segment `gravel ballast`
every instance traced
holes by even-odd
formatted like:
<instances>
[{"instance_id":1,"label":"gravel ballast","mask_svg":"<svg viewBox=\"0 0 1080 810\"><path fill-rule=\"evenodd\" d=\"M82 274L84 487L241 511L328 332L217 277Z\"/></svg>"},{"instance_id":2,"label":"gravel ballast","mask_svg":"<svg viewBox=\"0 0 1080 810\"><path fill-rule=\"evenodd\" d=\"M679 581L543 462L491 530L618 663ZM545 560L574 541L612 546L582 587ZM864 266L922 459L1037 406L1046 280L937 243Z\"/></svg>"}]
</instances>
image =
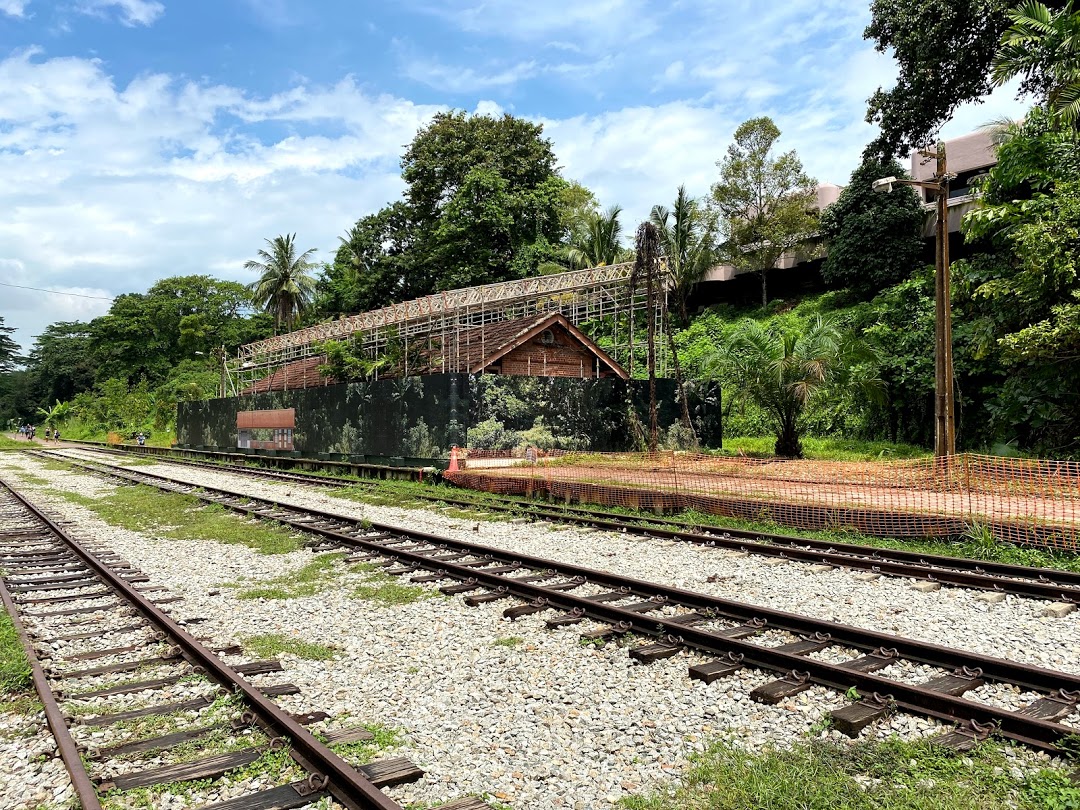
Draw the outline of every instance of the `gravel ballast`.
<instances>
[{"instance_id":1,"label":"gravel ballast","mask_svg":"<svg viewBox=\"0 0 1080 810\"><path fill-rule=\"evenodd\" d=\"M827 710L845 704L846 697L817 686L774 707L752 702L748 691L776 677L751 668L707 686L687 678L687 665L702 658L686 652L646 667L633 663L621 645L581 646L578 635L591 624L553 632L543 629L543 614L511 622L502 617L505 601L471 608L428 587L431 596L409 604L386 606L349 596L363 576L343 572L314 597L240 600L230 585L278 578L312 561L310 551L268 556L240 546L157 538L108 526L84 509L39 489L34 498L78 525L76 535L94 537L186 601L167 606L174 617L206 616L199 630L220 645L271 632L336 648L333 661L308 661L283 653L286 672L252 678L256 683L293 682L303 691L278 702L289 711L327 711L327 728L366 722L401 730L404 742L388 755L409 757L428 772L422 781L386 790L399 802L432 802L470 794L487 795L516 807L604 808L623 797L676 779L691 757L719 735L753 749L805 739L816 727ZM290 484L272 484L227 473L161 464L161 473L197 484L215 485L385 523L392 523L529 554L613 571L714 595L843 622L1048 667L1080 672L1080 613L1058 619L1041 617L1041 602L1011 596L993 606L975 599L979 592L955 588L920 594L902 580L857 581L851 571L809 572L808 565L766 565L764 559L670 541L539 524L457 520L433 511L370 506ZM17 465L59 487L90 495L111 490L112 484L85 475L46 470L33 459L19 457ZM938 723L899 714L863 733L871 737L917 737L938 731ZM982 688L972 698L1010 708L1028 697L1004 686ZM940 672L904 664L888 671L903 680L921 680ZM1025 752L1024 762L1045 759Z\"/></svg>"}]
</instances>

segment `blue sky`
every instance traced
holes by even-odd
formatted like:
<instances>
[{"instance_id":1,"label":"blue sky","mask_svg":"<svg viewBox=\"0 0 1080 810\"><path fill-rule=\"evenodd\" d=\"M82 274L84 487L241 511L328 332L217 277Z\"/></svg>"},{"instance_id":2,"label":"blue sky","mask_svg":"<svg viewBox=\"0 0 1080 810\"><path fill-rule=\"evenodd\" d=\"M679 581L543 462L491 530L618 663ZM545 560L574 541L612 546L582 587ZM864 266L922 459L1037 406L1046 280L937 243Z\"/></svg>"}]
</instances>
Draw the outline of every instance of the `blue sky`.
<instances>
[{"instance_id":1,"label":"blue sky","mask_svg":"<svg viewBox=\"0 0 1080 810\"><path fill-rule=\"evenodd\" d=\"M54 296L0 285L0 313L25 349L49 322L92 318L106 311L110 295L143 291L162 277L200 272L249 283L254 277L242 267L268 237L290 232L326 261L351 223L396 198L402 190L397 159L417 130L439 110L506 111L543 124L566 176L591 187L603 206L621 204L628 233L657 202L670 203L680 182L696 195L706 194L733 131L746 118L770 114L783 132L780 148L796 150L818 181L844 184L874 130L863 122L866 97L895 78L894 62L860 37L869 17L869 0L672 0L664 4L639 0L403 0L381 3L308 0L0 0L0 275L0 282L72 292ZM982 105L962 109L943 133L960 135L999 115L1020 115L1023 107L1005 87Z\"/></svg>"}]
</instances>

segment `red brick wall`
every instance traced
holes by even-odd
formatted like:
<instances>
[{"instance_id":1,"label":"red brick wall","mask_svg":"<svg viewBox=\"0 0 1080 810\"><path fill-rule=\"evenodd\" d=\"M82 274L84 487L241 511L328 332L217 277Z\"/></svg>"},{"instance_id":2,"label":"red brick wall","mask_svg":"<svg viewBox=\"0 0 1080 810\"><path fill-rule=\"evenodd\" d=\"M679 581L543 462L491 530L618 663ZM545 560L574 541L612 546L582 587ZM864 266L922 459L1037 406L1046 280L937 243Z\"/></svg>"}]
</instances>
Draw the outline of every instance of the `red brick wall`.
<instances>
[{"instance_id":1,"label":"red brick wall","mask_svg":"<svg viewBox=\"0 0 1080 810\"><path fill-rule=\"evenodd\" d=\"M545 344L540 334L505 355L487 370L507 375L587 378L596 376L596 357L560 326L555 326L550 330L555 342ZM601 374L607 370L601 364Z\"/></svg>"}]
</instances>

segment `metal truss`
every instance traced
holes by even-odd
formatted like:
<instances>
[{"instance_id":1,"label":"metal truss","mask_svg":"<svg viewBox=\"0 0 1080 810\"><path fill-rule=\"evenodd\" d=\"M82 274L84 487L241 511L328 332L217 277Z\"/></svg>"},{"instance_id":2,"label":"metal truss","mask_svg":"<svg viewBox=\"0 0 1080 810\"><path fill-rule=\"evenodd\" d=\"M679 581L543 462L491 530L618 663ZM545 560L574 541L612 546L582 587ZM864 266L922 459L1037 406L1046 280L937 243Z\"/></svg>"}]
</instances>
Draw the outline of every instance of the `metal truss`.
<instances>
[{"instance_id":1,"label":"metal truss","mask_svg":"<svg viewBox=\"0 0 1080 810\"><path fill-rule=\"evenodd\" d=\"M471 339L484 340L482 325L547 313L559 313L589 334L603 333L599 343L632 374L644 369L647 330L642 319L649 307L643 279L631 290L632 262L442 292L280 335L240 347L235 359L230 359L226 368L240 391L287 364L322 355L326 341L351 341L360 349L374 356L391 340L402 341L407 375L411 344L425 355L425 371L467 372L461 350ZM665 375L668 359L666 346L660 338L656 345L658 374ZM655 318L658 336L663 334L662 291L650 316Z\"/></svg>"}]
</instances>

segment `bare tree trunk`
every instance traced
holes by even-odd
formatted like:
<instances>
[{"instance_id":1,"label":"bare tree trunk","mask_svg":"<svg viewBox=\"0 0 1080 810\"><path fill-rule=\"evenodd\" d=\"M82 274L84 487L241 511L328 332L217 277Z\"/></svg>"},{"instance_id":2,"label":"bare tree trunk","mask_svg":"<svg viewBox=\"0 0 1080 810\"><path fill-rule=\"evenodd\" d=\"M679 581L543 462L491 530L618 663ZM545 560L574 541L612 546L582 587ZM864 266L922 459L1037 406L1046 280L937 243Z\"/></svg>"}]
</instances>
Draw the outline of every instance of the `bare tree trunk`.
<instances>
[{"instance_id":1,"label":"bare tree trunk","mask_svg":"<svg viewBox=\"0 0 1080 810\"><path fill-rule=\"evenodd\" d=\"M670 319L665 305L663 322L676 374L677 388L682 407L682 420L691 437L693 450L698 450L698 439L689 413L686 387L674 339L673 332L670 326Z\"/></svg>"},{"instance_id":2,"label":"bare tree trunk","mask_svg":"<svg viewBox=\"0 0 1080 810\"><path fill-rule=\"evenodd\" d=\"M762 297L762 308L764 309L767 305L768 300L767 295L767 276L768 268L762 268L761 273Z\"/></svg>"},{"instance_id":3,"label":"bare tree trunk","mask_svg":"<svg viewBox=\"0 0 1080 810\"><path fill-rule=\"evenodd\" d=\"M655 276L652 265L652 257L648 258L647 292L648 324L647 347L647 355L649 382L650 406L650 426L649 453L655 453L658 449L658 421L656 392L655 311Z\"/></svg>"}]
</instances>

